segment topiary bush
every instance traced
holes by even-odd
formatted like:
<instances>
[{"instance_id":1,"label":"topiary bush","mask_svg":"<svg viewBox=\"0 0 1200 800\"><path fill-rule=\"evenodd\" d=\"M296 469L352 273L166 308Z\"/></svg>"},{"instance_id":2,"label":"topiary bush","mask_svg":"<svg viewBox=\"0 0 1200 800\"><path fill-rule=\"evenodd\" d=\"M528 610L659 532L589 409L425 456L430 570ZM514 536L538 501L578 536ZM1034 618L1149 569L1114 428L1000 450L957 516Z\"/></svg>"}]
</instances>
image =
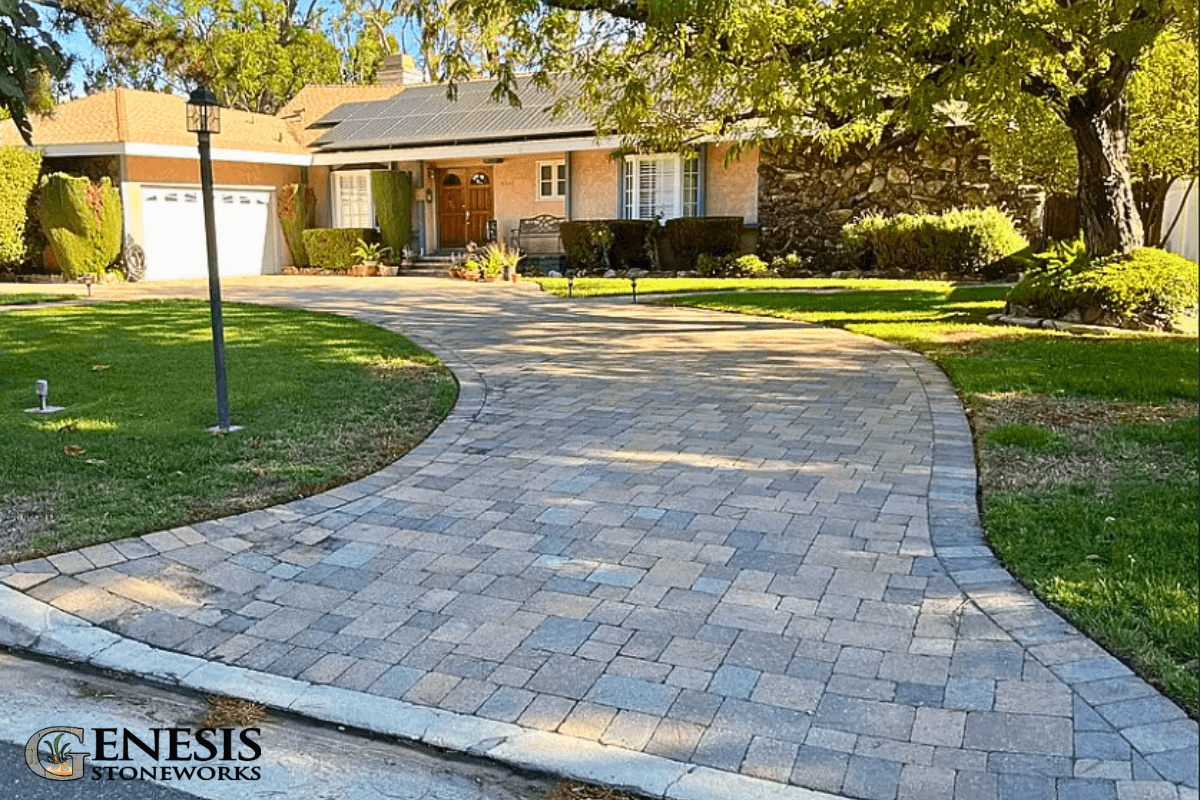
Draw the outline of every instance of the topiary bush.
<instances>
[{"instance_id":1,"label":"topiary bush","mask_svg":"<svg viewBox=\"0 0 1200 800\"><path fill-rule=\"evenodd\" d=\"M288 184L279 187L277 194L277 211L283 233L295 266L308 266L310 262L303 236L305 230L312 224L316 206L316 195L308 184Z\"/></svg>"},{"instance_id":2,"label":"topiary bush","mask_svg":"<svg viewBox=\"0 0 1200 800\"><path fill-rule=\"evenodd\" d=\"M56 173L42 178L40 192L39 221L50 246L54 261L65 277L76 278L86 274L101 275L117 259L121 251L123 226L121 202L118 192L107 177L96 183L85 178Z\"/></svg>"},{"instance_id":3,"label":"topiary bush","mask_svg":"<svg viewBox=\"0 0 1200 800\"><path fill-rule=\"evenodd\" d=\"M384 245L390 248L394 257L399 258L403 250L410 240L412 227L411 207L412 199L412 179L410 173L393 171L373 171L371 175L372 196L381 238Z\"/></svg>"},{"instance_id":4,"label":"topiary bush","mask_svg":"<svg viewBox=\"0 0 1200 800\"><path fill-rule=\"evenodd\" d=\"M1035 257L1037 262L1008 295L1009 313L1139 329L1172 329L1178 316L1196 312L1200 290L1200 267L1194 262L1177 255L1153 248L1138 249L1127 255L1093 260L1088 258L1081 242L1055 244L1050 250Z\"/></svg>"},{"instance_id":5,"label":"topiary bush","mask_svg":"<svg viewBox=\"0 0 1200 800\"><path fill-rule=\"evenodd\" d=\"M27 205L37 186L41 160L41 152L14 146L0 147L0 268L12 268L18 266L26 257L27 215Z\"/></svg>"},{"instance_id":6,"label":"topiary bush","mask_svg":"<svg viewBox=\"0 0 1200 800\"><path fill-rule=\"evenodd\" d=\"M997 277L1006 271L1015 272L1020 268L1018 262L1010 259L1028 247L1028 242L1017 230L1011 218L997 207L979 209L957 209L938 214L900 214L890 217L874 214L842 227L842 235L845 246L860 259L863 266L900 273L943 273L956 277Z\"/></svg>"},{"instance_id":7,"label":"topiary bush","mask_svg":"<svg viewBox=\"0 0 1200 800\"><path fill-rule=\"evenodd\" d=\"M682 217L667 220L664 227L665 237L673 254L676 269L692 270L696 269L699 256L704 255L720 257L735 256L741 252L742 217Z\"/></svg>"},{"instance_id":8,"label":"topiary bush","mask_svg":"<svg viewBox=\"0 0 1200 800\"><path fill-rule=\"evenodd\" d=\"M325 269L345 271L359 263L354 253L360 242L378 242L378 235L374 229L354 228L315 228L303 231L304 246L311 265Z\"/></svg>"}]
</instances>

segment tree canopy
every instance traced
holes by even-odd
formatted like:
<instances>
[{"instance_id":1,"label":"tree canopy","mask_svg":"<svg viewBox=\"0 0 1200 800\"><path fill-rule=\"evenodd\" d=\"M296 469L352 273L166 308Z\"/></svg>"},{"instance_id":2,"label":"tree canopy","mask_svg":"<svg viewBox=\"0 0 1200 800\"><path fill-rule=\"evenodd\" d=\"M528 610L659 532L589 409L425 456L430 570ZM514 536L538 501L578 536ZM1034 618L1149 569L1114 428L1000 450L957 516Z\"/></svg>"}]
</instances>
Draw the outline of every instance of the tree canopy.
<instances>
[{"instance_id":1,"label":"tree canopy","mask_svg":"<svg viewBox=\"0 0 1200 800\"><path fill-rule=\"evenodd\" d=\"M67 60L54 38L47 21L32 4L18 0L0 0L0 110L13 119L26 143L31 141L30 112L46 111L53 103L52 84L64 75L67 67Z\"/></svg>"},{"instance_id":2,"label":"tree canopy","mask_svg":"<svg viewBox=\"0 0 1200 800\"><path fill-rule=\"evenodd\" d=\"M890 126L937 133L950 115L965 111L976 124L1007 122L1016 108L1034 101L1063 121L1081 155L1078 188L1089 246L1097 255L1128 250L1141 240L1128 177L1126 85L1147 50L1166 27L1174 26L1195 39L1197 0L733 0L418 0L415 11L423 23L429 60L437 76L452 81L484 73L497 78L497 95L512 96L517 72L528 66L543 75L566 70L582 82L582 101L603 130L623 134L631 144L666 150L703 134L747 142L815 137L836 151L850 141L874 138Z\"/></svg>"},{"instance_id":3,"label":"tree canopy","mask_svg":"<svg viewBox=\"0 0 1200 800\"><path fill-rule=\"evenodd\" d=\"M307 83L334 83L340 80L340 54L321 29L323 11L314 0L164 0L63 0L63 6L78 14L91 39L104 55L104 62L88 72L88 90L115 84L157 90L189 91L197 82L205 82L223 105L249 111L274 113Z\"/></svg>"}]
</instances>

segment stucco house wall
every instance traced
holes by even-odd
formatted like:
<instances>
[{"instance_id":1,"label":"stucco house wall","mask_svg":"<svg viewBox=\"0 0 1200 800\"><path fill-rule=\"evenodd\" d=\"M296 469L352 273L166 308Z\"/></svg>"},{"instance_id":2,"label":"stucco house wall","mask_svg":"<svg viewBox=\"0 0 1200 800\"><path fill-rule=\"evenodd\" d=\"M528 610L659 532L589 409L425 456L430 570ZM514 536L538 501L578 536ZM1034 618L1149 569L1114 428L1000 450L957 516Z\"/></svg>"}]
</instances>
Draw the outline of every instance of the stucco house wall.
<instances>
[{"instance_id":1,"label":"stucco house wall","mask_svg":"<svg viewBox=\"0 0 1200 800\"><path fill-rule=\"evenodd\" d=\"M196 185L200 183L199 160L140 156L125 156L124 180L136 183L154 183ZM298 183L300 174L300 167L287 165L221 161L213 161L213 180L217 186L252 186L275 187L288 183Z\"/></svg>"},{"instance_id":2,"label":"stucco house wall","mask_svg":"<svg viewBox=\"0 0 1200 800\"><path fill-rule=\"evenodd\" d=\"M617 215L618 162L610 157L611 152L604 149L572 152L571 174L572 216L576 219L611 219Z\"/></svg>"}]
</instances>

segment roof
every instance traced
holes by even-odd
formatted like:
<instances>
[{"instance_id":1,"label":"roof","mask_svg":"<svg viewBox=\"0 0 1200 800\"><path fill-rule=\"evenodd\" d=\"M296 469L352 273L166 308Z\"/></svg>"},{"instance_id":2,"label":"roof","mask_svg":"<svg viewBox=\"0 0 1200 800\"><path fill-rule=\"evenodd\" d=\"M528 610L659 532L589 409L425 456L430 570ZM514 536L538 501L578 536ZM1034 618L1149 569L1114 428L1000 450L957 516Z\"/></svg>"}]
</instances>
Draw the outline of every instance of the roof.
<instances>
[{"instance_id":1,"label":"roof","mask_svg":"<svg viewBox=\"0 0 1200 800\"><path fill-rule=\"evenodd\" d=\"M119 143L129 142L196 147L196 136L185 129L185 98L169 94L122 88L116 88L59 104L46 116L32 115L33 143L38 146L76 144ZM221 133L211 136L214 149L241 150L305 155L308 151L297 140L284 120L268 115L245 112L226 108L221 110ZM14 123L6 119L0 126L0 144L24 144Z\"/></svg>"},{"instance_id":2,"label":"roof","mask_svg":"<svg viewBox=\"0 0 1200 800\"><path fill-rule=\"evenodd\" d=\"M368 102L383 100L392 97L406 88L400 84L387 86L343 84L309 84L302 88L276 115L287 123L297 141L306 146L321 135L324 129L311 127L313 123L325 117L340 107L355 108Z\"/></svg>"},{"instance_id":3,"label":"roof","mask_svg":"<svg viewBox=\"0 0 1200 800\"><path fill-rule=\"evenodd\" d=\"M494 101L490 95L496 83L490 79L459 83L456 100L448 100L446 85L428 84L408 87L389 99L341 110L318 121L320 125L334 123L332 128L321 133L311 144L319 150L329 151L474 142L498 141L594 134L594 126L581 112L575 111L557 119L550 112L559 95L533 85L532 76L520 76L516 88L522 102L521 107L513 107L506 101Z\"/></svg>"}]
</instances>

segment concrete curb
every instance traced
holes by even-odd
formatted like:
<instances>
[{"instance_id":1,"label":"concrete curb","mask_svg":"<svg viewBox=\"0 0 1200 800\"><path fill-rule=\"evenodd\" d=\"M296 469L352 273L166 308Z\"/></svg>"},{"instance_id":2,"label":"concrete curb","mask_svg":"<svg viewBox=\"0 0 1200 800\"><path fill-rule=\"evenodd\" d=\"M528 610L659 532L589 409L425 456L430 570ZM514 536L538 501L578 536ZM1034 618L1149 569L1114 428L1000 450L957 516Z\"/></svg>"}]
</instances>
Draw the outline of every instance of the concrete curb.
<instances>
[{"instance_id":1,"label":"concrete curb","mask_svg":"<svg viewBox=\"0 0 1200 800\"><path fill-rule=\"evenodd\" d=\"M839 796L695 765L566 736L422 706L331 686L322 686L163 650L114 634L4 585L0 589L0 645L15 651L66 660L173 688L252 701L273 710L489 759L521 769L536 771L670 800L839 800Z\"/></svg>"}]
</instances>

